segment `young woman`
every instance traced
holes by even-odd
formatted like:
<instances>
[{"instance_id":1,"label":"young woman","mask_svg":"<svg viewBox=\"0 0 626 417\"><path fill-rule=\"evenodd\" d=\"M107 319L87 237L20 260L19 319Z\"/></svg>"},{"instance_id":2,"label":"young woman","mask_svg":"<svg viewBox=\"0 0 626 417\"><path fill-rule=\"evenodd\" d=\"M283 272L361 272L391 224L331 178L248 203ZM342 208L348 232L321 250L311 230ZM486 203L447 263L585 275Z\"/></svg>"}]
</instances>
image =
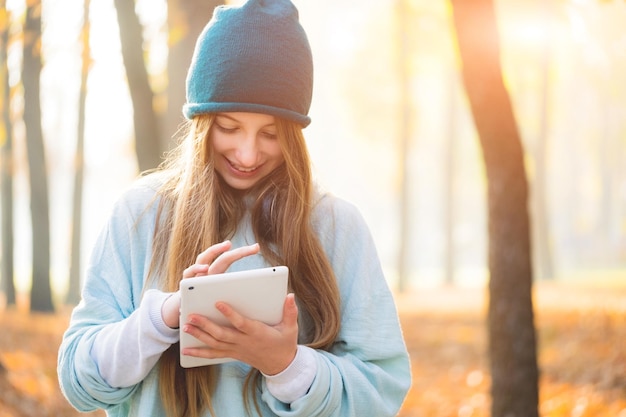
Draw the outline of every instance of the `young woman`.
<instances>
[{"instance_id":1,"label":"young woman","mask_svg":"<svg viewBox=\"0 0 626 417\"><path fill-rule=\"evenodd\" d=\"M58 373L61 387L68 400L81 412L102 408L111 416L376 416L395 416L410 386L410 364L391 293L384 278L372 238L360 213L351 204L315 189L302 130L310 121L308 114L312 92L312 61L307 37L298 21L297 9L287 0L250 0L240 7L219 7L199 38L187 79L187 103L182 111L190 122L178 148L157 171L142 177L119 199L94 248L80 304L76 307L59 351ZM290 293L285 300L282 321L273 327L246 317L220 301L216 306L233 327L222 327L201 316L179 317L180 299L178 290L181 279L202 275L272 266L288 265ZM206 343L208 347L183 350L184 355L213 358L230 357L238 361L184 370L179 364L179 332L186 332Z\"/></svg>"}]
</instances>

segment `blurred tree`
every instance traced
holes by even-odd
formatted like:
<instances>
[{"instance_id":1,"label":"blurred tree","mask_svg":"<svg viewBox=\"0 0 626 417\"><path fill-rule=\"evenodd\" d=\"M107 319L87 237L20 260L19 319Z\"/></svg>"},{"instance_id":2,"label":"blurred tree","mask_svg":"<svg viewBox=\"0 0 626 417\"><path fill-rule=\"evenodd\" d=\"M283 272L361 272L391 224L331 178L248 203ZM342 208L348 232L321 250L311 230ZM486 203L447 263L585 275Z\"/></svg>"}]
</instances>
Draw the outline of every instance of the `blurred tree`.
<instances>
[{"instance_id":1,"label":"blurred tree","mask_svg":"<svg viewBox=\"0 0 626 417\"><path fill-rule=\"evenodd\" d=\"M10 91L7 54L9 39L10 16L6 6L6 0L0 0L0 109L1 115L0 124L0 145L1 151L0 158L0 175L2 203L1 207L2 217L2 237L1 244L2 248L1 263L1 290L5 292L7 306L11 306L16 304L14 277L14 263L13 206L13 170L12 127L10 113Z\"/></svg>"},{"instance_id":2,"label":"blurred tree","mask_svg":"<svg viewBox=\"0 0 626 417\"><path fill-rule=\"evenodd\" d=\"M47 169L41 119L40 86L40 78L42 66L41 53L41 16L42 6L40 0L32 0L27 2L24 32L22 81L24 93L24 119L29 169L30 185L32 236L32 284L30 302L31 311L51 312L54 310L51 294L50 271L50 231L48 185Z\"/></svg>"},{"instance_id":3,"label":"blurred tree","mask_svg":"<svg viewBox=\"0 0 626 417\"><path fill-rule=\"evenodd\" d=\"M224 1L212 0L168 0L168 57L167 70L168 76L167 99L167 110L162 119L163 142L161 145L164 150L170 149L174 143L171 139L175 134L183 120L182 107L185 102L185 84L188 67L191 60L197 37L210 19L214 8L219 5L224 4Z\"/></svg>"},{"instance_id":4,"label":"blurred tree","mask_svg":"<svg viewBox=\"0 0 626 417\"><path fill-rule=\"evenodd\" d=\"M142 28L134 8L134 1L115 0L118 18L122 51L133 106L137 156L140 171L157 167L163 154L175 144L172 140L182 121L182 107L185 101L185 80L188 67L198 35L211 18L213 9L225 1L207 0L192 0L188 1L168 0L168 68L167 108L164 115L158 114L153 105L155 95L150 85L148 74L144 60ZM156 122L161 115L160 123Z\"/></svg>"},{"instance_id":5,"label":"blurred tree","mask_svg":"<svg viewBox=\"0 0 626 417\"><path fill-rule=\"evenodd\" d=\"M548 134L550 90L549 73L553 51L552 44L550 2L542 2L541 19L545 34L545 38L541 45L541 83L540 126L536 145L534 150L535 168L534 180L532 184L533 188L533 237L534 249L533 254L535 261L537 279L554 279L554 273L549 216L548 211L548 191L547 187L548 181Z\"/></svg>"},{"instance_id":6,"label":"blurred tree","mask_svg":"<svg viewBox=\"0 0 626 417\"><path fill-rule=\"evenodd\" d=\"M397 59L400 99L399 147L399 164L398 169L400 173L400 205L398 263L398 291L405 292L409 279L406 268L408 257L410 234L410 186L409 177L410 119L411 107L409 75L410 71L409 65L408 30L408 7L405 0L397 0L396 5L397 15L398 41L399 49Z\"/></svg>"},{"instance_id":7,"label":"blurred tree","mask_svg":"<svg viewBox=\"0 0 626 417\"><path fill-rule=\"evenodd\" d=\"M528 187L524 164L524 155L510 99L504 85L500 63L499 38L493 0L452 0L453 14L462 66L463 80L482 147L488 182L490 299L488 312L489 346L492 380L492 401L491 412L493 417L538 417L538 372L533 308L532 303L532 274L528 204Z\"/></svg>"},{"instance_id":8,"label":"blurred tree","mask_svg":"<svg viewBox=\"0 0 626 417\"><path fill-rule=\"evenodd\" d=\"M459 89L458 72L454 70L450 71L447 95L447 129L445 136L445 145L446 157L443 165L444 169L444 189L443 193L444 201L444 231L445 239L444 262L444 282L449 285L453 285L455 281L456 257L456 251L454 235L455 234L456 183L457 164L456 151L458 147L458 91Z\"/></svg>"},{"instance_id":9,"label":"blurred tree","mask_svg":"<svg viewBox=\"0 0 626 417\"><path fill-rule=\"evenodd\" d=\"M91 63L91 53L89 43L90 36L89 14L90 0L84 0L83 9L83 20L81 34L82 47L80 87L79 94L78 122L75 161L74 191L72 207L73 215L70 260L70 268L69 285L66 300L68 304L76 304L80 301L81 249L82 213L82 203L84 172L84 150L85 128L85 114L87 86L87 81L89 70Z\"/></svg>"},{"instance_id":10,"label":"blurred tree","mask_svg":"<svg viewBox=\"0 0 626 417\"><path fill-rule=\"evenodd\" d=\"M155 168L160 164L163 152L156 113L153 106L154 94L149 82L148 73L144 59L142 26L135 11L135 0L115 0L115 6L117 14L123 60L126 72L127 80L133 107L133 117L135 136L135 143L138 167L141 172Z\"/></svg>"}]
</instances>

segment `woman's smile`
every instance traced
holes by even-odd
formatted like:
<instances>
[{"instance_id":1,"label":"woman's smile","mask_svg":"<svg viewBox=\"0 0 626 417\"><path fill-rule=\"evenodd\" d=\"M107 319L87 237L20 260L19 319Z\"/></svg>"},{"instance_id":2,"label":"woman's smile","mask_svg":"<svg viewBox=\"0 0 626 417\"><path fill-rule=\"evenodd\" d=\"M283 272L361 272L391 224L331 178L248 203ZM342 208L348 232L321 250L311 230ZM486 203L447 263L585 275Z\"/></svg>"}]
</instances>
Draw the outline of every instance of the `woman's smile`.
<instances>
[{"instance_id":1,"label":"woman's smile","mask_svg":"<svg viewBox=\"0 0 626 417\"><path fill-rule=\"evenodd\" d=\"M227 162L233 170L237 171L238 173L245 174L251 174L255 172L261 165L257 165L252 167L245 167L238 165L232 161L227 158L225 158Z\"/></svg>"}]
</instances>

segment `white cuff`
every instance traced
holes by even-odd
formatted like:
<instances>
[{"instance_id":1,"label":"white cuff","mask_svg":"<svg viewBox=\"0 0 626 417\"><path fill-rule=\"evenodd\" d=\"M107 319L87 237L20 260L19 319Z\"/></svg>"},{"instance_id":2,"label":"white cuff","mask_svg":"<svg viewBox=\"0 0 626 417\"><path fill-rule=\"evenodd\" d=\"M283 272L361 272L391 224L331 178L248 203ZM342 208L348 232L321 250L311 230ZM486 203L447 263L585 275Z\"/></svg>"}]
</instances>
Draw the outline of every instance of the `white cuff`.
<instances>
[{"instance_id":1,"label":"white cuff","mask_svg":"<svg viewBox=\"0 0 626 417\"><path fill-rule=\"evenodd\" d=\"M313 382L317 373L317 363L314 349L302 345L298 345L296 356L289 366L284 370L278 374L270 376L263 374L266 380L268 390L275 398L284 403L288 404L302 397L307 393Z\"/></svg>"}]
</instances>

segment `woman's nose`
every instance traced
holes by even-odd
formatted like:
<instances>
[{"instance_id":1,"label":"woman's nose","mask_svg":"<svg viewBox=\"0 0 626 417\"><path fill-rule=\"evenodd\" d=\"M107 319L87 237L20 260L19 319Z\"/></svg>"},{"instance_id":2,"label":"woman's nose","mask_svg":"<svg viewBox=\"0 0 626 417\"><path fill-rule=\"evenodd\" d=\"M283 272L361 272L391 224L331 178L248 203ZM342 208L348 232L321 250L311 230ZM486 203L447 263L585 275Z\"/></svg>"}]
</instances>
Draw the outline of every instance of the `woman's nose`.
<instances>
[{"instance_id":1,"label":"woman's nose","mask_svg":"<svg viewBox=\"0 0 626 417\"><path fill-rule=\"evenodd\" d=\"M256 135L250 134L246 134L240 141L238 144L238 148L236 154L240 164L245 167L249 168L255 166L257 162L258 152L258 148L257 144Z\"/></svg>"}]
</instances>

